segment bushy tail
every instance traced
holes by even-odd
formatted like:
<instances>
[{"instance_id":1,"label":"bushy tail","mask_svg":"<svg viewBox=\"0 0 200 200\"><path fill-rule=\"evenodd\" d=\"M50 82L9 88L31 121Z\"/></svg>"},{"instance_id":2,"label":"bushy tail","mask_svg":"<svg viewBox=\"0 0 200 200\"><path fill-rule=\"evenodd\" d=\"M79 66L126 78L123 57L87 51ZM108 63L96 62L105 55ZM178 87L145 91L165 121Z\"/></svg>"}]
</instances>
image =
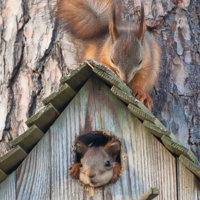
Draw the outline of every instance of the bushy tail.
<instances>
[{"instance_id":1,"label":"bushy tail","mask_svg":"<svg viewBox=\"0 0 200 200\"><path fill-rule=\"evenodd\" d=\"M58 1L55 8L55 16L64 27L78 37L84 39L89 39L97 36L103 32L108 30L109 23L112 10L112 4L111 0L58 0Z\"/></svg>"}]
</instances>

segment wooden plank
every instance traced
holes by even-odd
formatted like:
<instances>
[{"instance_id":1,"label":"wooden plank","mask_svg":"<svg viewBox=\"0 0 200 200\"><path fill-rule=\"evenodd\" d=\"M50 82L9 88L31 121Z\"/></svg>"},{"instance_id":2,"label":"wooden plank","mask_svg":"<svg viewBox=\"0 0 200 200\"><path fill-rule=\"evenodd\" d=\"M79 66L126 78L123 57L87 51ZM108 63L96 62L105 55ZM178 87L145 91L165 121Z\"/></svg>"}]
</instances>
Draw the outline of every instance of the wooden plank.
<instances>
[{"instance_id":1,"label":"wooden plank","mask_svg":"<svg viewBox=\"0 0 200 200\"><path fill-rule=\"evenodd\" d=\"M117 76L114 72L107 67L97 62L90 59L88 59L87 62L93 69L93 72L109 85L112 86L114 85L115 86L121 90L129 94L132 94L132 90Z\"/></svg>"},{"instance_id":2,"label":"wooden plank","mask_svg":"<svg viewBox=\"0 0 200 200\"><path fill-rule=\"evenodd\" d=\"M193 153L191 153L193 152L182 145L179 144L173 141L172 139L165 135L163 135L161 139L166 148L173 153L178 156L180 156L182 154L192 161L197 165L199 164L198 160L197 159Z\"/></svg>"},{"instance_id":3,"label":"wooden plank","mask_svg":"<svg viewBox=\"0 0 200 200\"><path fill-rule=\"evenodd\" d=\"M35 125L32 126L25 132L14 140L10 142L10 146L13 147L17 146L18 145L25 151L28 153L32 150L32 149L44 135L44 133Z\"/></svg>"},{"instance_id":4,"label":"wooden plank","mask_svg":"<svg viewBox=\"0 0 200 200\"><path fill-rule=\"evenodd\" d=\"M26 121L27 126L30 127L35 124L41 131L45 133L57 118L59 115L59 113L50 102L45 108L41 110L37 113L31 117Z\"/></svg>"},{"instance_id":5,"label":"wooden plank","mask_svg":"<svg viewBox=\"0 0 200 200\"><path fill-rule=\"evenodd\" d=\"M8 174L14 171L19 165L27 155L27 154L21 147L17 146L17 147L10 150L10 151L0 158L0 168L4 173Z\"/></svg>"},{"instance_id":6,"label":"wooden plank","mask_svg":"<svg viewBox=\"0 0 200 200\"><path fill-rule=\"evenodd\" d=\"M145 109L145 112L143 108L143 110L131 104L129 104L128 107L129 110L138 118L143 121L149 121L156 125L156 127L160 128L161 129L166 130L166 128L164 126L155 116L148 112L147 113Z\"/></svg>"},{"instance_id":7,"label":"wooden plank","mask_svg":"<svg viewBox=\"0 0 200 200\"><path fill-rule=\"evenodd\" d=\"M0 171L0 183L4 180L5 180L7 176L1 169Z\"/></svg>"},{"instance_id":8,"label":"wooden plank","mask_svg":"<svg viewBox=\"0 0 200 200\"><path fill-rule=\"evenodd\" d=\"M93 73L91 67L87 65L88 64L84 62L84 63L80 65L77 69L70 72L68 76L64 77L62 77L60 81L62 84L67 83L74 91L78 92L79 90L84 84L92 74Z\"/></svg>"},{"instance_id":9,"label":"wooden plank","mask_svg":"<svg viewBox=\"0 0 200 200\"><path fill-rule=\"evenodd\" d=\"M120 99L127 104L132 104L139 108L146 113L151 116L154 117L154 116L151 112L142 102L138 100L134 97L133 96L122 91L115 86L114 85L111 89L111 90L113 93L114 94Z\"/></svg>"},{"instance_id":10,"label":"wooden plank","mask_svg":"<svg viewBox=\"0 0 200 200\"><path fill-rule=\"evenodd\" d=\"M7 177L0 185L0 199L3 200L17 200L16 185L16 171L15 171Z\"/></svg>"},{"instance_id":11,"label":"wooden plank","mask_svg":"<svg viewBox=\"0 0 200 200\"><path fill-rule=\"evenodd\" d=\"M192 162L186 157L183 155L182 155L179 157L180 163L181 161L184 166L185 164L185 168L186 167L198 177L200 178L200 165L197 165Z\"/></svg>"},{"instance_id":12,"label":"wooden plank","mask_svg":"<svg viewBox=\"0 0 200 200\"><path fill-rule=\"evenodd\" d=\"M157 125L145 120L143 123L144 126L153 134L157 137L162 138L163 135L165 135L171 138L173 141L179 143L177 144L181 144L179 140L178 140L174 134L165 128L164 128L157 126Z\"/></svg>"},{"instance_id":13,"label":"wooden plank","mask_svg":"<svg viewBox=\"0 0 200 200\"><path fill-rule=\"evenodd\" d=\"M44 105L48 105L46 104L50 103L61 113L64 109L66 107L76 94L76 93L70 86L65 83L59 90L59 91L52 94L46 98L42 101Z\"/></svg>"},{"instance_id":14,"label":"wooden plank","mask_svg":"<svg viewBox=\"0 0 200 200\"><path fill-rule=\"evenodd\" d=\"M53 174L55 172L51 172L50 166L55 164L51 163L50 152L52 151L56 151L55 148L51 149L50 146L51 140L49 132L48 134L45 134L43 138L42 138L16 171L17 182L16 194L17 192L17 200L49 200L54 199L50 197L51 186L51 180L54 184L58 184L55 180L51 179L51 173ZM59 197L57 197L56 200L59 200ZM63 152L64 156L65 152Z\"/></svg>"},{"instance_id":15,"label":"wooden plank","mask_svg":"<svg viewBox=\"0 0 200 200\"><path fill-rule=\"evenodd\" d=\"M192 172L186 168L182 162L177 158L177 164L178 188L178 200L200 200L200 182Z\"/></svg>"},{"instance_id":16,"label":"wooden plank","mask_svg":"<svg viewBox=\"0 0 200 200\"><path fill-rule=\"evenodd\" d=\"M103 199L107 200L112 199L118 200L125 199L131 199L136 200L152 186L160 189L161 193L157 198L159 200L168 199L173 200L177 200L176 187L176 166L175 159L163 146L158 140L145 129L143 125L126 107L116 96L112 94L107 86L100 80L96 76L92 76L74 98L49 130L51 137L51 166L52 178L50 190L52 199L71 199L75 200L82 199ZM87 191L83 189L82 185L78 181L71 179L68 175L69 167L73 164L74 154L72 145L77 135L101 129L107 131L111 131L122 140L122 150L125 157L125 165L124 172L116 183L112 184L100 189L94 190L94 196L90 198ZM72 120L65 120L67 119L74 119Z\"/></svg>"},{"instance_id":17,"label":"wooden plank","mask_svg":"<svg viewBox=\"0 0 200 200\"><path fill-rule=\"evenodd\" d=\"M147 192L142 195L138 200L152 200L153 199L159 195L159 189L155 188L150 188Z\"/></svg>"}]
</instances>

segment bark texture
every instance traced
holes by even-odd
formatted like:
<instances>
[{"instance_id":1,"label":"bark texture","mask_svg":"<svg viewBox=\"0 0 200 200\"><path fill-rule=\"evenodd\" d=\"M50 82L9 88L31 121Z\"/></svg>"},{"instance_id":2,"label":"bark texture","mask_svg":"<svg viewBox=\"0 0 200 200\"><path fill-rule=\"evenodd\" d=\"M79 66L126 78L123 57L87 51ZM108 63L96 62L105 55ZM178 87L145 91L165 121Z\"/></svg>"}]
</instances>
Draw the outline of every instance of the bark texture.
<instances>
[{"instance_id":1,"label":"bark texture","mask_svg":"<svg viewBox=\"0 0 200 200\"><path fill-rule=\"evenodd\" d=\"M28 118L43 107L42 103L42 99L58 89L60 85L59 81L62 76L68 74L70 70L77 68L75 57L76 50L68 34L63 32L57 25L51 14L55 0L1 0L0 5L0 111L0 157L9 150L9 142L24 132L27 128L25 122ZM153 97L154 105L153 113L162 121L165 126L175 134L183 144L194 152L200 161L200 83L200 0L144 0L146 23L159 38L162 49L161 69L160 76L158 83L151 95ZM136 14L141 1L134 0L134 7L130 0L123 0L125 11L122 16L127 19L137 19Z\"/></svg>"}]
</instances>

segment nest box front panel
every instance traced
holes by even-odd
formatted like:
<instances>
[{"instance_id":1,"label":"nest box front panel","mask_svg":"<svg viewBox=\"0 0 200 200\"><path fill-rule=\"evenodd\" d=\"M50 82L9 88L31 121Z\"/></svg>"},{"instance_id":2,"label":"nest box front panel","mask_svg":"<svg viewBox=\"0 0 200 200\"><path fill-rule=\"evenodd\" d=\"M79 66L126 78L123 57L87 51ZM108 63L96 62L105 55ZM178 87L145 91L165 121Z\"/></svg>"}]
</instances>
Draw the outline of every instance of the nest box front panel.
<instances>
[{"instance_id":1,"label":"nest box front panel","mask_svg":"<svg viewBox=\"0 0 200 200\"><path fill-rule=\"evenodd\" d=\"M37 197L38 200L49 199L65 199L69 200L82 199L131 199L136 200L151 187L157 187L160 191L160 195L155 199L168 199L173 200L177 199L176 176L176 166L175 159L154 136L150 134L140 121L128 110L126 105L119 100L116 96L112 94L109 87L96 76L92 76L81 89L45 135L24 161L17 171L17 189L18 199L34 199L33 196ZM74 160L74 154L72 146L75 140L78 135L103 129L107 132L113 132L120 140L122 144L122 152L124 156L125 165L121 176L115 184L109 184L108 186L94 190L93 198L90 198L87 191L83 187L81 183L73 179L68 175L69 169Z\"/></svg>"}]
</instances>

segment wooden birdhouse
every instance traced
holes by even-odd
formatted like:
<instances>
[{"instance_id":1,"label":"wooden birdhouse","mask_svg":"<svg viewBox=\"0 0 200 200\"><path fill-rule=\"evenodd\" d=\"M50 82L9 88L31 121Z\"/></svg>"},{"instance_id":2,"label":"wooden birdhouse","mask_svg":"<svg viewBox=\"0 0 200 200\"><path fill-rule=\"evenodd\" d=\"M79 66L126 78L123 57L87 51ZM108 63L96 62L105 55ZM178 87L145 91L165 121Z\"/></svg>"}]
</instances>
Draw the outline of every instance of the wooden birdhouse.
<instances>
[{"instance_id":1,"label":"wooden birdhouse","mask_svg":"<svg viewBox=\"0 0 200 200\"><path fill-rule=\"evenodd\" d=\"M200 200L200 166L196 158L191 151L183 146L178 140L172 132L168 131L156 117L139 101L134 98L131 94L131 90L109 69L91 60L89 60L68 76L61 79L62 86L58 92L52 94L43 101L45 107L38 113L33 116L26 122L29 128L26 132L10 143L12 149L7 154L0 158L0 200L47 200L92 199L96 200L104 199L108 200L125 199L140 200L144 199L171 200ZM75 141L78 136L92 132L93 131L109 132L113 134L121 141L121 175L115 183L110 183L99 188L93 188L85 186L78 180L72 179L69 175L69 169L74 162L75 155L73 147Z\"/></svg>"}]
</instances>

